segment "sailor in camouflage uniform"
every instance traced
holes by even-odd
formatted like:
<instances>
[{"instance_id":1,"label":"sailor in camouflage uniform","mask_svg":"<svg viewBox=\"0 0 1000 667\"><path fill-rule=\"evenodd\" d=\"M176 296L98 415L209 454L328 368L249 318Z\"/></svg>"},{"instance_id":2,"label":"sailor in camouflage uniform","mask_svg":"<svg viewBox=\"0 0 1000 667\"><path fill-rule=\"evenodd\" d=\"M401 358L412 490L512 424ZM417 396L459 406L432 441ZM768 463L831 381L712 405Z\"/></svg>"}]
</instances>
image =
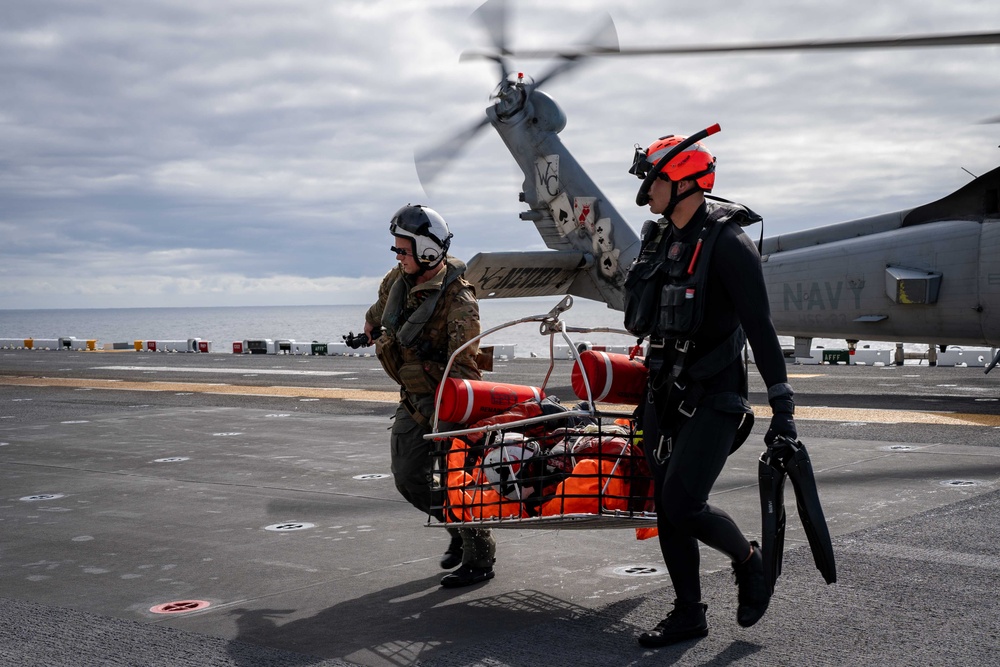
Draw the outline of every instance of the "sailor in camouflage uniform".
<instances>
[{"instance_id":1,"label":"sailor in camouflage uniform","mask_svg":"<svg viewBox=\"0 0 1000 667\"><path fill-rule=\"evenodd\" d=\"M365 334L376 343L376 353L385 371L400 385L401 398L391 430L391 470L399 493L416 508L443 521L441 509L434 510L431 488L433 442L423 439L432 429L436 390L451 354L481 332L475 288L463 278L465 263L447 255L452 235L444 219L435 211L423 205L407 205L396 212L390 225L398 265L385 275L379 289L378 301L366 311ZM441 560L441 568L457 570L443 577L441 584L447 588L471 585L494 577L495 541L489 529L449 528L453 539ZM450 370L450 377L478 380L482 377L476 362L478 344L472 344L457 356ZM463 426L441 422L438 430L454 430Z\"/></svg>"}]
</instances>

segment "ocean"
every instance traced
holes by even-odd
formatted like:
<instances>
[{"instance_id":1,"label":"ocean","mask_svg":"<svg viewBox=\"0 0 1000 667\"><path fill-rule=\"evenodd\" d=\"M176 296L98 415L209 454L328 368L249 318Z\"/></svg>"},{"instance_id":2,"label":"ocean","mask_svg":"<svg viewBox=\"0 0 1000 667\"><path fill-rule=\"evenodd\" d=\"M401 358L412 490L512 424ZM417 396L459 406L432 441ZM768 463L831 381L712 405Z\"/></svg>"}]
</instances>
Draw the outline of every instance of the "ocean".
<instances>
[{"instance_id":1,"label":"ocean","mask_svg":"<svg viewBox=\"0 0 1000 667\"><path fill-rule=\"evenodd\" d=\"M184 340L196 338L212 342L213 352L224 352L232 349L232 342L254 339L291 340L302 342L341 342L344 334L363 331L365 313L370 304L360 305L146 308L0 310L0 339L45 338L74 337L79 340L97 339L99 348L108 343L131 343L136 340ZM482 300L480 306L483 331L524 317L545 314L560 301L555 297L524 299ZM499 331L484 339L483 344L516 345L515 356L548 355L549 337L540 335L538 323L523 323ZM575 298L572 308L561 316L567 326L622 329L622 314L594 301ZM574 343L586 341L596 344L628 345L634 342L633 338L617 333L570 334ZM560 335L555 344L565 344Z\"/></svg>"},{"instance_id":2,"label":"ocean","mask_svg":"<svg viewBox=\"0 0 1000 667\"><path fill-rule=\"evenodd\" d=\"M363 331L364 316L369 304L358 305L148 308L0 310L0 339L47 338L73 337L80 341L96 339L99 347L109 343L131 343L136 340L185 340L195 338L212 342L213 352L231 351L233 342L251 339L292 340L300 342L341 342L344 334ZM483 331L526 317L546 314L560 301L556 296L520 299L481 300L480 306ZM540 335L538 322L507 327L484 338L483 345L515 345L515 357L548 356L550 337ZM577 298L561 319L570 327L622 329L622 313L608 308L602 303ZM573 343L589 342L598 345L631 345L635 340L630 336L611 333L570 333ZM813 347L847 348L844 340L816 338ZM868 346L872 349L894 349L894 343L862 341L858 347ZM907 352L926 352L926 345L906 344ZM780 336L783 347L792 347L793 338ZM566 344L561 336L556 336L555 345Z\"/></svg>"}]
</instances>

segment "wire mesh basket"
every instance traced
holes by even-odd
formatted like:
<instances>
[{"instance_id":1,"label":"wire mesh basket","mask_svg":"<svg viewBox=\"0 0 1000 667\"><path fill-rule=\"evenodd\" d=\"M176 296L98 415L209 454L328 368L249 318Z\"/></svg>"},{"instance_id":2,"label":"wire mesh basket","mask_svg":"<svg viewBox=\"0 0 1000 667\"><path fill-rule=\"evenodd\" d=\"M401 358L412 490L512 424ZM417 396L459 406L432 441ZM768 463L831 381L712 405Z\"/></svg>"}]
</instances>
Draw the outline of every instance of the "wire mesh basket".
<instances>
[{"instance_id":1,"label":"wire mesh basket","mask_svg":"<svg viewBox=\"0 0 1000 667\"><path fill-rule=\"evenodd\" d=\"M625 330L569 327L558 317L572 306L572 297L567 297L548 314L525 318L490 329L465 345L470 345L500 329L528 322L541 322L540 332L550 337L550 365L540 388L513 387L508 394L523 399L483 417L461 430L441 431L442 400L447 392L444 382L438 391L433 432L426 437L435 441L432 483L434 503L428 525L522 528L618 528L655 526L651 476L642 448L642 438L631 411L597 410L593 379L568 333L608 332L629 335ZM553 370L555 336L563 336L574 359L574 392L581 401L571 409L543 392ZM451 392L463 382L469 388L468 407L473 403L470 381L452 381ZM597 397L608 395L608 377L602 378ZM444 372L447 378L451 363L464 346L454 354ZM441 513L444 524L430 518ZM463 406L466 415L474 413Z\"/></svg>"}]
</instances>

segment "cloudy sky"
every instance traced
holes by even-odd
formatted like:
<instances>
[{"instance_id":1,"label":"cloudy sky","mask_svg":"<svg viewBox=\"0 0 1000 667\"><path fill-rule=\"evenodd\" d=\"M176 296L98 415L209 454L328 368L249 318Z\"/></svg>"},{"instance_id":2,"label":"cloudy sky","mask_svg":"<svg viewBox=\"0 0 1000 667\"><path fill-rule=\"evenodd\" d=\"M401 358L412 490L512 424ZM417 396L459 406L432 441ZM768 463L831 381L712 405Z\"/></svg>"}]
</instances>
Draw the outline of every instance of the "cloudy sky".
<instances>
[{"instance_id":1,"label":"cloudy sky","mask_svg":"<svg viewBox=\"0 0 1000 667\"><path fill-rule=\"evenodd\" d=\"M367 303L392 260L387 224L394 210L410 201L429 204L446 216L456 236L452 252L465 259L481 250L542 249L531 224L518 221L521 174L490 127L425 193L417 178L412 155L480 119L499 76L491 62L458 62L463 50L486 47L487 33L470 17L480 0L100 0L13 0L0 8L0 309L33 308ZM1000 115L1000 46L943 49L596 59L545 86L570 118L561 139L636 229L648 214L633 204L637 181L627 174L633 146L667 133L688 134L718 121L724 129L709 142L720 163L716 194L744 202L764 216L766 236L911 207L939 198L1000 164L1000 125L979 122ZM670 0L510 0L509 39L513 48L556 48L572 45L610 13L623 47L804 39L852 38L1000 29L995 0L899 0L893 3L705 0L695 3ZM548 62L524 60L513 64L530 75L546 71Z\"/></svg>"}]
</instances>

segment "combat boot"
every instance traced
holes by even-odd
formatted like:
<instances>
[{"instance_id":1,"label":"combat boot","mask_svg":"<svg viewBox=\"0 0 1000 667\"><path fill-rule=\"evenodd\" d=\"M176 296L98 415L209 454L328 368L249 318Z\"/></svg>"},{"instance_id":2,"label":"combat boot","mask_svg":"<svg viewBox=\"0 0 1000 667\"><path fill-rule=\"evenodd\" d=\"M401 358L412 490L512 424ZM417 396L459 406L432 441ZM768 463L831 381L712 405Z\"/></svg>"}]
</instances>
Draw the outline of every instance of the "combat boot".
<instances>
[{"instance_id":1,"label":"combat boot","mask_svg":"<svg viewBox=\"0 0 1000 667\"><path fill-rule=\"evenodd\" d=\"M692 603L675 600L674 609L651 631L642 633L638 638L639 644L647 648L655 648L662 647L688 640L707 636L708 630L706 615L707 605L703 603Z\"/></svg>"},{"instance_id":2,"label":"combat boot","mask_svg":"<svg viewBox=\"0 0 1000 667\"><path fill-rule=\"evenodd\" d=\"M440 561L440 565L442 569L450 570L460 565L463 559L463 541L460 535L456 534L451 537L450 544L444 553Z\"/></svg>"},{"instance_id":3,"label":"combat boot","mask_svg":"<svg viewBox=\"0 0 1000 667\"><path fill-rule=\"evenodd\" d=\"M493 566L496 560L495 556L496 546L495 539L489 529L467 528L460 528L459 532L462 542L463 564L458 569L442 578L441 585L448 588L468 586L494 578L495 574Z\"/></svg>"},{"instance_id":4,"label":"combat boot","mask_svg":"<svg viewBox=\"0 0 1000 667\"><path fill-rule=\"evenodd\" d=\"M473 585L494 578L495 572L492 565L484 567L476 567L470 564L466 563L453 572L444 576L441 580L441 586L448 588L455 588Z\"/></svg>"},{"instance_id":5,"label":"combat boot","mask_svg":"<svg viewBox=\"0 0 1000 667\"><path fill-rule=\"evenodd\" d=\"M740 627L749 627L753 625L763 616L769 605L770 589L766 581L762 556L759 545L756 541L751 541L752 551L750 557L742 563L733 563L733 569L738 589L738 599L737 620Z\"/></svg>"}]
</instances>

